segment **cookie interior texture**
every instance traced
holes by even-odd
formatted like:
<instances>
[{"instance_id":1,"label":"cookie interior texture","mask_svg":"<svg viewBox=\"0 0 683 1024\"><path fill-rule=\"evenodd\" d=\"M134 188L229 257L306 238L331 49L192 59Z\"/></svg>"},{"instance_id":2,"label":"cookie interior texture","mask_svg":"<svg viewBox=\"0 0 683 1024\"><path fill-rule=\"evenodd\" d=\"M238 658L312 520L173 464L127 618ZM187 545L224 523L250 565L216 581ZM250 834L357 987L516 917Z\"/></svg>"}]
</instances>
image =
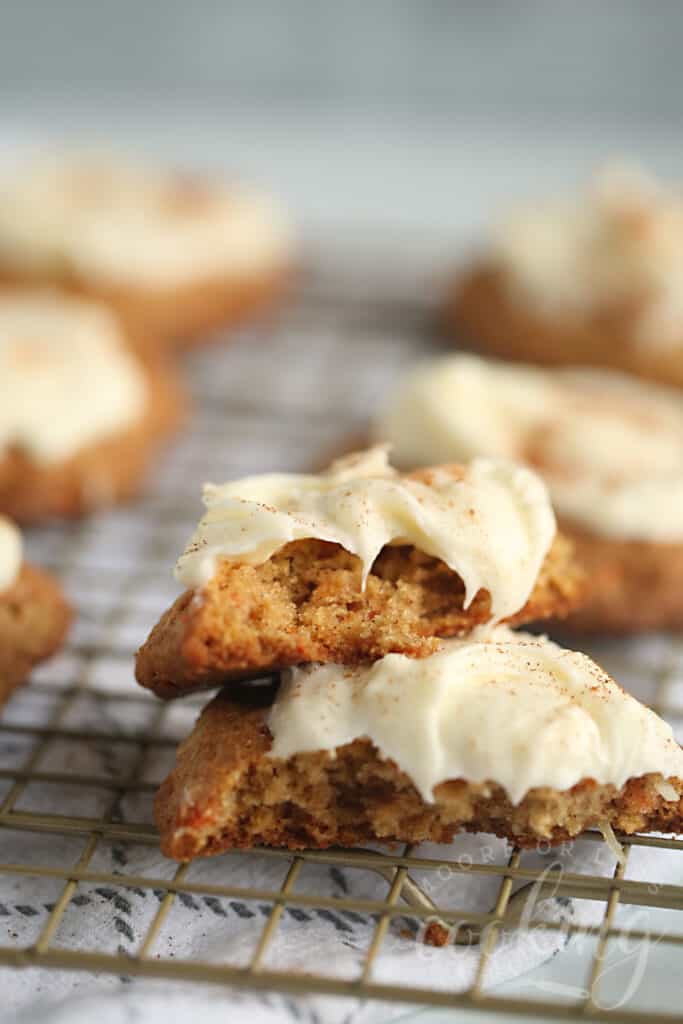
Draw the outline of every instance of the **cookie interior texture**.
<instances>
[{"instance_id":1,"label":"cookie interior texture","mask_svg":"<svg viewBox=\"0 0 683 1024\"><path fill-rule=\"evenodd\" d=\"M35 462L20 449L14 447L0 454L0 512L20 523L33 523L55 518L72 518L85 515L97 508L127 499L136 493L142 485L146 471L157 454L160 444L180 425L185 414L186 403L182 387L175 373L165 360L146 356L142 361L148 388L147 409L142 419L123 430L95 443L88 444L80 451L63 461L47 464Z\"/></svg>"},{"instance_id":2,"label":"cookie interior texture","mask_svg":"<svg viewBox=\"0 0 683 1024\"><path fill-rule=\"evenodd\" d=\"M410 547L385 547L376 560L363 591L361 585L361 561L338 545L316 540L301 540L286 545L260 566L224 561L203 592L186 591L162 617L137 655L136 676L139 683L165 698L306 662L334 662L350 665L374 660L392 651L422 657L436 649L437 638L462 635L490 619L489 593L481 590L467 609L463 609L464 587L461 578L441 561ZM529 601L508 622L515 624L562 617L579 604L584 590L584 576L574 565L570 543L558 535L546 558Z\"/></svg>"},{"instance_id":3,"label":"cookie interior texture","mask_svg":"<svg viewBox=\"0 0 683 1024\"><path fill-rule=\"evenodd\" d=\"M533 788L516 807L510 803L503 789L494 783L472 783L462 779L446 781L434 788L435 803L425 803L408 776L391 761L382 759L370 741L362 738L337 749L335 757L326 752L298 754L283 761L267 757L272 743L264 708L243 706L222 693L204 711L193 733L179 749L177 766L160 788L154 805L164 854L179 860L214 854L226 849L264 844L294 849L352 845L370 841L449 842L458 831L484 831L508 838L521 848L542 842L560 843L590 827L608 824L622 832L683 830L683 779L669 779L680 799L666 802L660 792L661 775L652 774L628 781L621 789L586 779L565 792L545 787Z\"/></svg>"},{"instance_id":4,"label":"cookie interior texture","mask_svg":"<svg viewBox=\"0 0 683 1024\"><path fill-rule=\"evenodd\" d=\"M509 294L503 273L492 265L482 262L469 270L455 283L445 305L443 319L447 331L468 342L479 351L505 359L547 365L599 366L625 370L642 377L672 386L683 387L683 331L680 344L657 347L630 344L632 323L637 308L628 303L580 317L567 314L544 315ZM642 300L635 297L634 304Z\"/></svg>"},{"instance_id":5,"label":"cookie interior texture","mask_svg":"<svg viewBox=\"0 0 683 1024\"><path fill-rule=\"evenodd\" d=\"M57 583L45 573L29 565L24 564L16 581L9 589L0 594L0 706L25 679L34 665L51 655L61 646L71 621L71 612Z\"/></svg>"}]
</instances>

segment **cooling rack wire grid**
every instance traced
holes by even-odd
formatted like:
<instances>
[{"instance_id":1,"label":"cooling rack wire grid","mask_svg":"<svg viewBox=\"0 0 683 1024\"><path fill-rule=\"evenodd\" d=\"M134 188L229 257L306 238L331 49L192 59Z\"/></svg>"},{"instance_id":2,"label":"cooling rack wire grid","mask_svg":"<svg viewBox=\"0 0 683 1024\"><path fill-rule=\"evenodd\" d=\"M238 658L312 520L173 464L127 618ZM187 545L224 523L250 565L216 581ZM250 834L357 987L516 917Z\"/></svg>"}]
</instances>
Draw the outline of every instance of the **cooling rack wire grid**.
<instances>
[{"instance_id":1,"label":"cooling rack wire grid","mask_svg":"<svg viewBox=\"0 0 683 1024\"><path fill-rule=\"evenodd\" d=\"M303 469L362 431L366 417L403 367L439 345L433 339L434 290L430 267L391 267L388 256L367 262L341 254L307 279L302 295L266 329L244 331L232 345L204 350L186 360L195 403L191 427L160 464L143 501L84 523L35 531L28 536L29 556L58 573L80 614L66 652L36 673L32 683L13 698L0 722L0 880L9 892L34 894L30 901L0 903L0 976L8 967L95 972L101 976L152 977L297 994L320 993L436 1007L456 1007L558 1018L607 1018L637 1021L680 1020L679 1007L602 998L615 944L627 943L646 980L669 970L683 943L683 839L636 836L624 841L625 860L608 873L563 872L541 875L544 861L513 848L504 860L459 861L446 846L436 858L418 849L234 853L199 866L174 865L160 857L150 809L154 789L172 763L176 743L188 733L200 702L161 703L132 684L132 654L176 590L169 571L197 518L201 482L280 467ZM533 884L537 907L546 899L590 901L602 910L597 923L540 919L533 908L526 927L564 932L566 957L573 944L583 941L582 976L577 986L546 986L540 993L503 994L486 986L487 968L501 936L519 926ZM376 975L386 941L410 942L424 950L420 937L433 919L449 930L452 946L466 943L479 954L473 982L457 994L445 987L383 980ZM272 968L267 957L285 918L328 920L343 937L355 921L366 922L369 937L356 977L339 977L320 969ZM594 654L676 726L683 717L683 648L659 637L642 644L603 646ZM256 938L249 950L230 960L166 955L175 908L207 907L218 919L245 919ZM498 892L491 905L474 911L431 901L429 878L447 870L468 879L494 878ZM681 862L666 882L629 870L636 854L644 850L666 851ZM383 882L382 899L354 893L354 878L369 871ZM111 907L111 929L87 929L87 919L94 899ZM251 858L272 866L263 877L276 881L256 887L242 868ZM315 891L321 868L344 882L335 893ZM635 907L644 913L623 926L619 912ZM132 922L131 899L145 906ZM583 842L603 844L598 833Z\"/></svg>"}]
</instances>

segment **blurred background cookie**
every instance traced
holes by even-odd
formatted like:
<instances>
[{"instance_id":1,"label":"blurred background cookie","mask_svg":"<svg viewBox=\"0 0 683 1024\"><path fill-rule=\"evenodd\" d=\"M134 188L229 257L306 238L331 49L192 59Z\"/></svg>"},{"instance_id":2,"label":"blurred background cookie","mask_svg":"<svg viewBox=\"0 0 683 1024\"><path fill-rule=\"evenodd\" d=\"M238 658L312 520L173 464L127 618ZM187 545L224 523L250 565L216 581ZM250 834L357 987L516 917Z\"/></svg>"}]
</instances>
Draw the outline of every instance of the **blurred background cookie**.
<instances>
[{"instance_id":1,"label":"blurred background cookie","mask_svg":"<svg viewBox=\"0 0 683 1024\"><path fill-rule=\"evenodd\" d=\"M22 543L19 531L8 519L0 516L0 709L16 687L23 683L34 665L51 655L62 645L71 620L71 611L57 583L47 574L23 561Z\"/></svg>"},{"instance_id":2,"label":"blurred background cookie","mask_svg":"<svg viewBox=\"0 0 683 1024\"><path fill-rule=\"evenodd\" d=\"M0 380L3 384L0 405L0 511L21 522L78 516L126 498L138 490L162 440L177 427L183 415L183 395L173 372L155 355L142 356L133 350L117 319L108 307L54 291L17 290L0 293Z\"/></svg>"},{"instance_id":3,"label":"blurred background cookie","mask_svg":"<svg viewBox=\"0 0 683 1024\"><path fill-rule=\"evenodd\" d=\"M592 365L617 368L672 385L683 386L683 193L664 186L637 169L615 165L598 174L582 195L537 202L519 210L497 227L488 248L477 262L472 263L452 287L445 314L447 326L480 350L505 358L550 365Z\"/></svg>"},{"instance_id":4,"label":"blurred background cookie","mask_svg":"<svg viewBox=\"0 0 683 1024\"><path fill-rule=\"evenodd\" d=\"M568 617L567 625L593 631L629 632L645 629L683 629L683 594L679 585L683 569L683 401L677 392L612 371L592 369L544 370L460 355L423 364L405 374L373 428L374 439L392 443L395 463L407 468L450 459L457 460L483 455L520 460L534 467L546 480L563 532L573 539L590 578L586 605Z\"/></svg>"},{"instance_id":5,"label":"blurred background cookie","mask_svg":"<svg viewBox=\"0 0 683 1024\"><path fill-rule=\"evenodd\" d=\"M242 186L100 156L42 158L5 175L0 188L0 280L14 284L48 283L109 303L139 339L194 343L216 329L232 325L269 307L283 291L290 277L293 259L290 227L276 204L257 191Z\"/></svg>"}]
</instances>

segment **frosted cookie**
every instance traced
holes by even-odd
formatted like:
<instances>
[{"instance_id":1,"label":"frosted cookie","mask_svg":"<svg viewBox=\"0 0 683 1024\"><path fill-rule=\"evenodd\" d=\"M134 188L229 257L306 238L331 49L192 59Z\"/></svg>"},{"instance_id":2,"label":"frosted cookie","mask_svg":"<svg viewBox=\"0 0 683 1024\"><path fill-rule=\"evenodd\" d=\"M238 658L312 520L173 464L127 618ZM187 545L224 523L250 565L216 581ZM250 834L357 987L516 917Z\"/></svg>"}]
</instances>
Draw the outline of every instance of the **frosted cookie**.
<instances>
[{"instance_id":1,"label":"frosted cookie","mask_svg":"<svg viewBox=\"0 0 683 1024\"><path fill-rule=\"evenodd\" d=\"M639 172L613 167L602 174L585 194L574 199L558 199L517 211L497 230L486 253L454 284L446 309L446 322L457 334L488 354L532 363L566 365L594 365L621 369L670 385L683 386L683 194L668 192Z\"/></svg>"},{"instance_id":2,"label":"frosted cookie","mask_svg":"<svg viewBox=\"0 0 683 1024\"><path fill-rule=\"evenodd\" d=\"M15 689L25 681L33 666L51 655L61 646L70 623L71 613L58 585L51 577L23 561L21 537L15 526L6 519L0 516L0 708Z\"/></svg>"},{"instance_id":3,"label":"frosted cookie","mask_svg":"<svg viewBox=\"0 0 683 1024\"><path fill-rule=\"evenodd\" d=\"M187 589L165 613L137 655L137 680L164 698L305 662L359 663L396 651L419 657L435 649L437 637L464 634L482 622L503 621L518 623L566 613L580 600L583 579L573 566L568 542L555 536L555 520L544 485L533 472L512 464L477 459L467 466L442 466L401 477L388 463L386 450L380 447L337 461L322 475L269 474L204 488L207 511L176 568L176 577Z\"/></svg>"},{"instance_id":4,"label":"frosted cookie","mask_svg":"<svg viewBox=\"0 0 683 1024\"><path fill-rule=\"evenodd\" d=\"M683 400L677 392L615 372L586 369L541 370L461 355L418 366L401 381L373 429L374 436L392 444L394 461L405 469L442 460L467 460L476 455L518 460L534 467L544 477L563 532L571 538L588 579L585 602L568 620L569 626L596 631L626 631L683 628L683 594L679 583L683 575Z\"/></svg>"},{"instance_id":5,"label":"frosted cookie","mask_svg":"<svg viewBox=\"0 0 683 1024\"><path fill-rule=\"evenodd\" d=\"M423 660L392 653L370 666L315 665L286 670L273 707L244 707L222 693L207 706L190 736L179 749L176 768L159 789L155 807L163 852L184 861L231 848L263 844L293 848L347 846L373 841L448 842L460 830L496 833L521 847L565 841L592 826L624 832L683 830L683 754L667 724L616 685L591 659L538 638L499 627L483 636L443 641L437 651Z\"/></svg>"},{"instance_id":6,"label":"frosted cookie","mask_svg":"<svg viewBox=\"0 0 683 1024\"><path fill-rule=\"evenodd\" d=\"M228 326L270 305L283 291L292 261L291 232L281 211L266 198L250 189L222 184L182 174L92 157L38 160L0 183L0 279L15 283L47 282L111 304L137 338L194 341L212 330Z\"/></svg>"},{"instance_id":7,"label":"frosted cookie","mask_svg":"<svg viewBox=\"0 0 683 1024\"><path fill-rule=\"evenodd\" d=\"M183 403L176 379L157 357L141 357L132 350L118 321L108 307L56 292L19 290L0 294L0 511L21 522L78 516L132 495L140 486L160 443L179 423Z\"/></svg>"}]
</instances>

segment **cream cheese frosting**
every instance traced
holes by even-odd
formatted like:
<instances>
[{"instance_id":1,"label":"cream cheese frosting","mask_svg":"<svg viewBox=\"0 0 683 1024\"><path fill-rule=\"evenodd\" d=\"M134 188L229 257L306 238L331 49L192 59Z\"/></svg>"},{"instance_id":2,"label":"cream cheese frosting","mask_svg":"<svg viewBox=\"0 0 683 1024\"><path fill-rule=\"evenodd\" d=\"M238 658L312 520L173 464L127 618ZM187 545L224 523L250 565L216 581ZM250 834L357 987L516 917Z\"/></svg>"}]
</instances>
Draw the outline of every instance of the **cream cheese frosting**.
<instances>
[{"instance_id":1,"label":"cream cheese frosting","mask_svg":"<svg viewBox=\"0 0 683 1024\"><path fill-rule=\"evenodd\" d=\"M290 246L290 230L283 214L272 202L249 189L202 182L176 173L159 171L100 158L86 156L70 159L41 159L0 183L0 264L36 272L75 272L83 277L146 286L171 286L213 277L250 275L278 267L286 261Z\"/></svg>"},{"instance_id":2,"label":"cream cheese frosting","mask_svg":"<svg viewBox=\"0 0 683 1024\"><path fill-rule=\"evenodd\" d=\"M4 517L0 516L0 593L4 592L14 584L18 576L22 562L22 543L20 531L11 521Z\"/></svg>"},{"instance_id":3,"label":"cream cheese frosting","mask_svg":"<svg viewBox=\"0 0 683 1024\"><path fill-rule=\"evenodd\" d=\"M534 473L515 464L475 458L459 480L444 470L435 471L430 484L403 478L389 464L386 448L378 447L337 461L322 475L272 474L250 477L220 486L206 485L203 495L207 510L176 568L176 576L186 587L203 587L214 574L221 558L261 564L290 541L313 538L336 543L362 560L364 582L378 553L388 544L409 544L445 563L464 580L466 607L482 587L490 593L492 616L497 619L513 614L527 602L555 532L555 520L544 485Z\"/></svg>"},{"instance_id":4,"label":"cream cheese frosting","mask_svg":"<svg viewBox=\"0 0 683 1024\"><path fill-rule=\"evenodd\" d=\"M544 478L557 513L600 535L621 539L672 542L683 542L683 402L679 393L614 372L588 369L547 370L495 362L468 355L458 355L418 366L403 379L372 432L377 439L391 443L396 464L406 467L484 456L530 462Z\"/></svg>"},{"instance_id":5,"label":"cream cheese frosting","mask_svg":"<svg viewBox=\"0 0 683 1024\"><path fill-rule=\"evenodd\" d=\"M444 781L458 779L501 786L515 805L533 788L545 786L564 792L585 778L620 788L627 780L651 773L683 779L683 755L668 724L624 691L586 655L564 649L544 638L499 628L479 630L466 639L442 641L439 651L421 660L391 653L369 666L310 665L287 670L267 721L273 739L269 757L285 759L301 752L331 751L362 737L370 740L384 758L391 759L408 775L425 801L434 800L434 788ZM679 799L672 787L662 787L664 799Z\"/></svg>"},{"instance_id":6,"label":"cream cheese frosting","mask_svg":"<svg viewBox=\"0 0 683 1024\"><path fill-rule=\"evenodd\" d=\"M493 261L503 270L510 292L546 313L582 315L627 303L633 310L632 339L637 343L669 345L683 341L683 194L667 192L641 170L623 165L605 167L584 195L573 199L555 199L521 209L505 220L493 237Z\"/></svg>"},{"instance_id":7,"label":"cream cheese frosting","mask_svg":"<svg viewBox=\"0 0 683 1024\"><path fill-rule=\"evenodd\" d=\"M142 367L126 347L116 320L105 307L56 293L26 291L0 294L0 378L2 393L0 404L0 456L12 446L26 453L36 462L47 464L64 460L84 447L128 427L144 414L147 398L147 387Z\"/></svg>"}]
</instances>

